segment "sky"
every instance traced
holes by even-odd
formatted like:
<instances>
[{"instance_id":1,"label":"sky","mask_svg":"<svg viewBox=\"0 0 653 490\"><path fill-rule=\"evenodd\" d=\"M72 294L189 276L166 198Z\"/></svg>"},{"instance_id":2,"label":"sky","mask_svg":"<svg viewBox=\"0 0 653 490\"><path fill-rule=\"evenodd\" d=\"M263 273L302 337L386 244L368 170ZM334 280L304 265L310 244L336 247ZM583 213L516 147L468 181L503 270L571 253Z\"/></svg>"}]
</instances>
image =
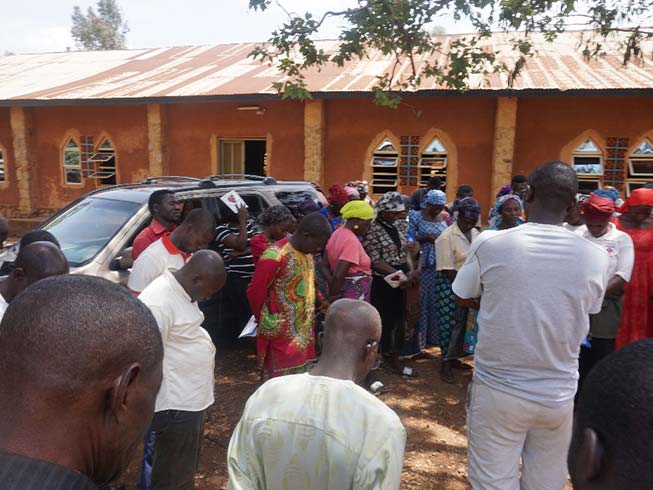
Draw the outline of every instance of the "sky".
<instances>
[{"instance_id":1,"label":"sky","mask_svg":"<svg viewBox=\"0 0 653 490\"><path fill-rule=\"evenodd\" d=\"M248 11L249 0L118 0L131 31L127 34L127 48L143 48L264 41L268 39L272 31L285 20L285 13L275 5L265 12ZM70 35L71 17L74 6L79 5L83 11L96 4L96 0L1 0L3 24L0 34L0 54L7 51L18 54L64 51L68 48L75 49L75 44ZM320 14L327 10L340 10L357 5L355 0L279 0L287 10L303 13L308 10L315 14ZM437 21L449 33L470 32L470 26L465 23L456 23L450 16ZM320 38L336 38L340 30L337 21L327 25Z\"/></svg>"}]
</instances>

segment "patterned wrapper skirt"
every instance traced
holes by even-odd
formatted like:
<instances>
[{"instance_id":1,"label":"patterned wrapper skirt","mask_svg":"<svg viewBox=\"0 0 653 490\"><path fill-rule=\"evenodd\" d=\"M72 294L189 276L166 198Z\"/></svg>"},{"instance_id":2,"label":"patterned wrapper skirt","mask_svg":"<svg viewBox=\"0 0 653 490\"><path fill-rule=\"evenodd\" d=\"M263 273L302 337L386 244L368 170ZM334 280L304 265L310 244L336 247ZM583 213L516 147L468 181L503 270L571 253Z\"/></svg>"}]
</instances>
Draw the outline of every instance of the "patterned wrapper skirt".
<instances>
[{"instance_id":1,"label":"patterned wrapper skirt","mask_svg":"<svg viewBox=\"0 0 653 490\"><path fill-rule=\"evenodd\" d=\"M372 276L361 272L350 276L345 277L343 286L342 297L350 299L361 300L368 302L371 300L371 290Z\"/></svg>"}]
</instances>

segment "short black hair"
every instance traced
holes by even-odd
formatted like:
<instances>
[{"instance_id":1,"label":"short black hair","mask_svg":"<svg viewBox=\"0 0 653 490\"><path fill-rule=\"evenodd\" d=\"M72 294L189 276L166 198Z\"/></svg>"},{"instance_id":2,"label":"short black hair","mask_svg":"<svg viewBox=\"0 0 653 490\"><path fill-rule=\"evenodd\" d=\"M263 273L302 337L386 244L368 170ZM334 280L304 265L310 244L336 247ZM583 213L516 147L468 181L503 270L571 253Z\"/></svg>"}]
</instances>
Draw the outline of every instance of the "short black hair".
<instances>
[{"instance_id":1,"label":"short black hair","mask_svg":"<svg viewBox=\"0 0 653 490\"><path fill-rule=\"evenodd\" d=\"M628 345L606 357L591 370L584 382L576 405L575 424L570 450L570 460L574 459L580 445L582 432L586 428L592 428L604 447L609 463L613 466L616 480L616 487L630 490L649 489L653 486L653 455L650 444L650 438L653 433L653 339L645 339Z\"/></svg>"},{"instance_id":2,"label":"short black hair","mask_svg":"<svg viewBox=\"0 0 653 490\"><path fill-rule=\"evenodd\" d=\"M281 205L276 205L266 208L258 217L257 221L260 226L264 228L267 228L274 225L287 224L291 224L296 223L296 219L286 206L279 204Z\"/></svg>"},{"instance_id":3,"label":"short black hair","mask_svg":"<svg viewBox=\"0 0 653 490\"><path fill-rule=\"evenodd\" d=\"M473 188L471 185L467 184L463 184L458 187L457 194L462 194L469 195L473 194Z\"/></svg>"},{"instance_id":4,"label":"short black hair","mask_svg":"<svg viewBox=\"0 0 653 490\"><path fill-rule=\"evenodd\" d=\"M331 228L328 221L324 215L319 212L314 212L308 214L302 218L298 225L297 230L298 233L305 233L312 236L329 236L331 233Z\"/></svg>"},{"instance_id":5,"label":"short black hair","mask_svg":"<svg viewBox=\"0 0 653 490\"><path fill-rule=\"evenodd\" d=\"M558 212L563 212L575 202L575 197L578 191L578 181L576 173L570 165L559 161L553 161L541 165L532 172L529 177L529 182L534 194L534 198L542 204L543 208Z\"/></svg>"},{"instance_id":6,"label":"short black hair","mask_svg":"<svg viewBox=\"0 0 653 490\"><path fill-rule=\"evenodd\" d=\"M0 324L0 370L3 374L0 383L1 396L6 396L9 389L22 387L31 390L42 390L44 400L49 394L71 397L81 396L86 388L134 362L140 363L146 376L162 361L163 345L157 324L149 309L125 288L101 278L82 275L62 275L41 280L28 287L11 302ZM13 398L20 399L18 392Z\"/></svg>"},{"instance_id":7,"label":"short black hair","mask_svg":"<svg viewBox=\"0 0 653 490\"><path fill-rule=\"evenodd\" d=\"M527 177L522 174L517 174L512 177L511 181L511 185L516 184L527 183L528 181Z\"/></svg>"},{"instance_id":8,"label":"short black hair","mask_svg":"<svg viewBox=\"0 0 653 490\"><path fill-rule=\"evenodd\" d=\"M438 176L433 176L428 180L427 187L437 189L435 190L440 190L442 185L442 181L440 177Z\"/></svg>"},{"instance_id":9,"label":"short black hair","mask_svg":"<svg viewBox=\"0 0 653 490\"><path fill-rule=\"evenodd\" d=\"M54 244L58 247L61 248L60 244L56 238L49 232L45 230L32 230L24 235L19 242L19 247L25 247L32 243L37 242L49 242Z\"/></svg>"},{"instance_id":10,"label":"short black hair","mask_svg":"<svg viewBox=\"0 0 653 490\"><path fill-rule=\"evenodd\" d=\"M153 214L153 209L155 205L161 205L163 201L165 196L170 195L174 195L173 191L166 189L161 189L153 192L150 196L148 202L148 207L151 214Z\"/></svg>"}]
</instances>

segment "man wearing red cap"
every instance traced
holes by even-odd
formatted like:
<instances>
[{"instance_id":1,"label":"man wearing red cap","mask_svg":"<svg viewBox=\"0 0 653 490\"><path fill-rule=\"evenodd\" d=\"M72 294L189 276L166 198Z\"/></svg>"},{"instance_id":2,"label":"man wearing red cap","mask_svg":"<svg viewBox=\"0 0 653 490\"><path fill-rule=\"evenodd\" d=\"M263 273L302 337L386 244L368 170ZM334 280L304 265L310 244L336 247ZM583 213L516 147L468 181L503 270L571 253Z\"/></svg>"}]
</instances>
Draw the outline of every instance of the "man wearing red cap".
<instances>
[{"instance_id":1,"label":"man wearing red cap","mask_svg":"<svg viewBox=\"0 0 653 490\"><path fill-rule=\"evenodd\" d=\"M588 340L581 348L579 360L579 389L587 375L594 365L613 351L622 315L622 301L625 285L630 281L634 260L634 250L633 243L629 235L619 230L611 220L613 214L615 210L615 204L611 199L602 197L592 193L588 199L582 203L581 210L585 223L576 232L586 239L604 248L610 256L609 281L601 310L598 314L590 315L590 332Z\"/></svg>"}]
</instances>

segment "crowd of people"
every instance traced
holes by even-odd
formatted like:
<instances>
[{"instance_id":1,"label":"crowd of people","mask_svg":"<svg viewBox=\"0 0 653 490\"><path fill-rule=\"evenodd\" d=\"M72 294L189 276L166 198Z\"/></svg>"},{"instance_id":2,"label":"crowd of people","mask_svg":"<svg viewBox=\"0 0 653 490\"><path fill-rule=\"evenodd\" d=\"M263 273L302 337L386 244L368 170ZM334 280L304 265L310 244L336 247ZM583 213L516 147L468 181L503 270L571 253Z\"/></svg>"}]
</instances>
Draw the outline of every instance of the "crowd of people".
<instances>
[{"instance_id":1,"label":"crowd of people","mask_svg":"<svg viewBox=\"0 0 653 490\"><path fill-rule=\"evenodd\" d=\"M248 401L228 447L229 489L399 488L407 433L397 415L373 394L374 371L381 367L406 378L418 374L403 364L408 356L439 362L441 381L455 384L455 369L474 370L467 397L468 475L473 489L564 488L569 473L576 488L651 489L653 454L648 449L651 400L648 375L653 365L653 309L653 188L636 189L625 201L611 187L580 195L575 170L562 162L552 162L539 166L528 178L518 175L498 192L484 231L481 222L482 210L471 185L461 185L450 203L437 176L410 196L388 191L373 202L363 180L329 187L327 207L309 199L296 209L275 205L253 218L243 206L221 223L206 209L192 209L184 217L172 191L155 191L148 202L153 221L134 240L128 290L102 279L68 275L68 265L55 237L44 231L30 232L2 256L0 291L0 408L0 488L96 488L116 480L142 444L141 489L193 488L203 437L205 413L216 399L214 376L216 350L199 305L221 293L228 314L221 319L235 332L255 321L258 368L263 384ZM0 220L0 234L7 235L7 222ZM439 347L439 360L426 348ZM473 356L474 365L460 360Z\"/></svg>"}]
</instances>

